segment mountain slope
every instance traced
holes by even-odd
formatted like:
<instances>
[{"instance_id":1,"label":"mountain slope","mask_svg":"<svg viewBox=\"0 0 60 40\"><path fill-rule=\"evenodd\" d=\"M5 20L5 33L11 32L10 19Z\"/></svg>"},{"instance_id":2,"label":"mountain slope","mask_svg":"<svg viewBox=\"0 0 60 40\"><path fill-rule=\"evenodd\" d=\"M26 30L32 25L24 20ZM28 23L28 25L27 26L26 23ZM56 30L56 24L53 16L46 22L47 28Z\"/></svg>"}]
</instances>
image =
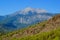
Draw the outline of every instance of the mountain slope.
<instances>
[{"instance_id":1,"label":"mountain slope","mask_svg":"<svg viewBox=\"0 0 60 40\"><path fill-rule=\"evenodd\" d=\"M25 9L24 9L20 11L18 11L12 14L4 16L3 20L0 21L0 27L1 25L0 29L4 29L6 30L5 33L7 31L8 32L16 30L27 27L31 25L36 24L36 23L44 21L50 19L53 15L54 17L54 14L48 13L44 10L42 9L37 9L31 8L27 8ZM3 30L3 31L4 31L5 30Z\"/></svg>"},{"instance_id":2,"label":"mountain slope","mask_svg":"<svg viewBox=\"0 0 60 40\"><path fill-rule=\"evenodd\" d=\"M47 32L39 33L35 35L32 35L20 38L13 38L10 40L60 40L60 28L59 30L60 26L58 29Z\"/></svg>"},{"instance_id":3,"label":"mountain slope","mask_svg":"<svg viewBox=\"0 0 60 40\"><path fill-rule=\"evenodd\" d=\"M16 39L16 40L19 39L19 40L29 40L29 39L32 40L32 39L34 40L34 39L37 40L37 39L34 38L35 37L37 36L38 40L42 39L41 40L44 40L44 38L46 38L46 40L48 40L49 39L49 37L51 37L50 40L53 40L54 39L55 40L56 36L58 40L60 36L59 36L60 34L59 33L60 33L60 14L59 15L57 15L47 21L45 21L46 22L38 23L38 24L33 25L27 28L22 30L19 30L6 35L5 36L2 36L3 39L11 40L10 39ZM32 36L30 36L31 34ZM41 39L41 37L43 38ZM48 37L48 39L46 37ZM38 36L41 35L41 36ZM46 34L44 35L44 34ZM46 36L46 35L48 35ZM26 37L24 38L24 37ZM33 38L31 39L31 38ZM58 32L58 33L57 33ZM48 33L48 34L47 34ZM58 34L58 35L57 34ZM40 38L39 38L40 37ZM21 39L20 39L21 38Z\"/></svg>"}]
</instances>

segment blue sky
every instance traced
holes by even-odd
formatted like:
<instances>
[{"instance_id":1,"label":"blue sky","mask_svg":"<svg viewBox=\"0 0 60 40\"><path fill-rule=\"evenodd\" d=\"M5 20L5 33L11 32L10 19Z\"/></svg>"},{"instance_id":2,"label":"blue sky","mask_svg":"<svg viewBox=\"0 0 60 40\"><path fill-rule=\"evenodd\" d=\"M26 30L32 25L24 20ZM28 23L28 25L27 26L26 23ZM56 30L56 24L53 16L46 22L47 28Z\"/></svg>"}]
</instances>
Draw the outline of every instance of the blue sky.
<instances>
[{"instance_id":1,"label":"blue sky","mask_svg":"<svg viewBox=\"0 0 60 40\"><path fill-rule=\"evenodd\" d=\"M43 9L46 10L51 13L60 13L60 0L0 0L0 15L5 15L13 13L20 10L28 7L37 8Z\"/></svg>"}]
</instances>

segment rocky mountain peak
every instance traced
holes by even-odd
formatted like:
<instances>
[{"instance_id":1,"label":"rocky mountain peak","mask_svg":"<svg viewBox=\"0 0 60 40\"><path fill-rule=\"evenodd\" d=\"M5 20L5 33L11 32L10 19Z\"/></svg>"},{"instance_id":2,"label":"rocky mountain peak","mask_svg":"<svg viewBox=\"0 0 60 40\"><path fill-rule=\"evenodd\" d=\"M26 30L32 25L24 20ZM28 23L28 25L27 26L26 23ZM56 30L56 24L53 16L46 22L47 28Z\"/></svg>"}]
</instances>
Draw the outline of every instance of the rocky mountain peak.
<instances>
[{"instance_id":1,"label":"rocky mountain peak","mask_svg":"<svg viewBox=\"0 0 60 40\"><path fill-rule=\"evenodd\" d=\"M43 9L35 8L28 7L20 11L20 14L24 14L24 15L29 13L27 12L30 12L35 13L33 12L40 13L47 13L47 11Z\"/></svg>"}]
</instances>

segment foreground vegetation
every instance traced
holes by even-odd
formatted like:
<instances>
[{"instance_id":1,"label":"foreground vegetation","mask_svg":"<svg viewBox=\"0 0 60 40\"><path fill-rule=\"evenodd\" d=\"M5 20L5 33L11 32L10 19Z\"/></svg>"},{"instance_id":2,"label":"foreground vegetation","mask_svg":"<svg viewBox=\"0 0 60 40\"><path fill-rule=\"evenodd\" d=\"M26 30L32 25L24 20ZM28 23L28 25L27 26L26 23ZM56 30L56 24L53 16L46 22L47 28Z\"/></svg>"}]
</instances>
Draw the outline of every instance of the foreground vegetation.
<instances>
[{"instance_id":1,"label":"foreground vegetation","mask_svg":"<svg viewBox=\"0 0 60 40\"><path fill-rule=\"evenodd\" d=\"M20 38L13 38L10 40L60 40L60 29L55 29L57 30L53 30L49 32L47 32L39 33L35 35L28 36Z\"/></svg>"},{"instance_id":2,"label":"foreground vegetation","mask_svg":"<svg viewBox=\"0 0 60 40\"><path fill-rule=\"evenodd\" d=\"M11 37L13 38L10 37L6 40L60 40L60 28L57 28L57 29L49 31L50 32L44 32L33 35L31 35L19 38ZM0 40L4 40L3 37L0 37ZM6 36L5 35L5 37L6 37Z\"/></svg>"}]
</instances>

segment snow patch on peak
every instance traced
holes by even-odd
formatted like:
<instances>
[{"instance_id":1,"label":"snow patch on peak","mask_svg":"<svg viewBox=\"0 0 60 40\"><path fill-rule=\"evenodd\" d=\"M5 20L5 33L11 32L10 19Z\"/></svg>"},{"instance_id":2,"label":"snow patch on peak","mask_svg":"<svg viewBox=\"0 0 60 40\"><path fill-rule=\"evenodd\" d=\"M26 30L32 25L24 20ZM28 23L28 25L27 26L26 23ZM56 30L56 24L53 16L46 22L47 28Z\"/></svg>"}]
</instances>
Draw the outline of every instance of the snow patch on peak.
<instances>
[{"instance_id":1,"label":"snow patch on peak","mask_svg":"<svg viewBox=\"0 0 60 40\"><path fill-rule=\"evenodd\" d=\"M29 7L28 7L23 10L27 11L34 10L33 8Z\"/></svg>"},{"instance_id":2,"label":"snow patch on peak","mask_svg":"<svg viewBox=\"0 0 60 40\"><path fill-rule=\"evenodd\" d=\"M46 13L48 11L41 9L36 9L36 12L39 13Z\"/></svg>"},{"instance_id":3,"label":"snow patch on peak","mask_svg":"<svg viewBox=\"0 0 60 40\"><path fill-rule=\"evenodd\" d=\"M42 9L36 8L26 7L28 8L26 8L23 10L21 11L28 12L29 11L41 13L42 12L47 12L47 11Z\"/></svg>"},{"instance_id":4,"label":"snow patch on peak","mask_svg":"<svg viewBox=\"0 0 60 40\"><path fill-rule=\"evenodd\" d=\"M28 7L24 9L19 12L19 14L24 14L22 15L30 14L27 12L31 11L32 13L36 12L37 13L47 13L47 11L42 9L34 8Z\"/></svg>"},{"instance_id":5,"label":"snow patch on peak","mask_svg":"<svg viewBox=\"0 0 60 40\"><path fill-rule=\"evenodd\" d=\"M27 8L23 9L25 10L21 10L26 13L30 11L32 12L36 9L34 9L30 7Z\"/></svg>"}]
</instances>

